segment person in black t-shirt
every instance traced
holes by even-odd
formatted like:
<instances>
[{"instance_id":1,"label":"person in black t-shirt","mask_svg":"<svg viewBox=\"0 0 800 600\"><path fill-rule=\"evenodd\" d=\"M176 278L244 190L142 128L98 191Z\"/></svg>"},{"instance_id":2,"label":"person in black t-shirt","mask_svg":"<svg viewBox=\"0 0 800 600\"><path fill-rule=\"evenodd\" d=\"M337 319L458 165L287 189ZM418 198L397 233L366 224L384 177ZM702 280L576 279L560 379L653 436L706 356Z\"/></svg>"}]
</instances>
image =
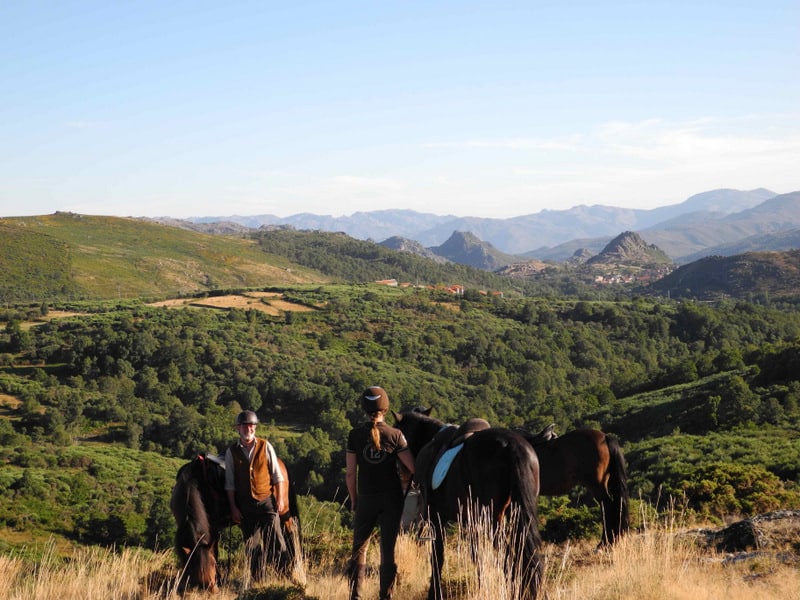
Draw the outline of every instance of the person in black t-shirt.
<instances>
[{"instance_id":1,"label":"person in black t-shirt","mask_svg":"<svg viewBox=\"0 0 800 600\"><path fill-rule=\"evenodd\" d=\"M346 450L346 480L351 506L355 512L354 523L353 548L348 570L351 600L363 600L362 591L366 568L366 559L368 543L376 525L380 526L380 600L388 600L392 598L397 569L395 558L395 546L401 522L404 498L397 462L413 477L415 468L413 457L402 432L384 423L384 418L389 409L389 399L385 390L377 385L366 389L361 398L361 405L371 420L350 430Z\"/></svg>"}]
</instances>

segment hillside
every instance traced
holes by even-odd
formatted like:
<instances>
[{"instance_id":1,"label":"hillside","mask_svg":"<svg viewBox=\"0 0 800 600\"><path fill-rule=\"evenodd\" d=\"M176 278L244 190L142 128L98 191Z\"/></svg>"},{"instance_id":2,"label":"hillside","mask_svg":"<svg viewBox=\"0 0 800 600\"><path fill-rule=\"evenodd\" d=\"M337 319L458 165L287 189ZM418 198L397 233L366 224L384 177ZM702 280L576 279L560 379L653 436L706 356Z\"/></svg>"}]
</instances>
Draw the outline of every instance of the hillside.
<instances>
[{"instance_id":1,"label":"hillside","mask_svg":"<svg viewBox=\"0 0 800 600\"><path fill-rule=\"evenodd\" d=\"M19 226L0 221L0 299L7 301L15 299L23 300L49 298L73 295L79 293L79 287L73 278L72 259L69 245L63 241L34 229Z\"/></svg>"},{"instance_id":2,"label":"hillside","mask_svg":"<svg viewBox=\"0 0 800 600\"><path fill-rule=\"evenodd\" d=\"M744 299L761 298L797 297L800 292L800 250L792 250L784 252L755 252L727 257L717 256L710 256L682 266L666 277L651 284L650 290L669 295L674 298L719 299L727 296Z\"/></svg>"},{"instance_id":3,"label":"hillside","mask_svg":"<svg viewBox=\"0 0 800 600\"><path fill-rule=\"evenodd\" d=\"M800 228L774 233L753 235L728 243L708 248L700 252L684 257L685 262L692 262L708 256L730 256L749 252L766 251L785 251L800 248Z\"/></svg>"},{"instance_id":4,"label":"hillside","mask_svg":"<svg viewBox=\"0 0 800 600\"><path fill-rule=\"evenodd\" d=\"M216 290L250 288L301 283L350 282L370 282L393 279L402 284L446 287L456 285L474 289L508 291L512 286L509 280L486 270L452 262L425 249L402 243L395 249L342 234L317 231L299 231L286 227L266 227L246 234L214 235L145 220L57 213L53 215L0 220L4 234L0 243L0 299L6 302L106 298L161 298L212 293ZM473 244L461 244L459 252L473 252L484 261L506 256L477 241Z\"/></svg>"},{"instance_id":5,"label":"hillside","mask_svg":"<svg viewBox=\"0 0 800 600\"><path fill-rule=\"evenodd\" d=\"M391 248L387 245L356 239L345 234L316 231L297 231L285 228L260 229L253 236L267 253L283 256L292 261L317 270L339 282L362 283L393 279L400 283L415 285L431 285L450 286L455 284L481 289L504 290L510 287L509 280L473 266L443 260L443 256L431 259L423 255L418 246L410 247L402 242L394 244L398 249ZM472 250L479 254L485 249L478 241L474 247L462 245L459 250L465 252Z\"/></svg>"},{"instance_id":6,"label":"hillside","mask_svg":"<svg viewBox=\"0 0 800 600\"><path fill-rule=\"evenodd\" d=\"M689 257L696 257L704 251L709 255L715 247L735 242L747 237L777 235L800 227L800 192L793 192L768 199L754 207L730 214L716 215L701 213L689 219L663 223L640 231L641 236L650 243L656 244L679 263L686 263ZM767 249L760 246L758 250Z\"/></svg>"},{"instance_id":7,"label":"hillside","mask_svg":"<svg viewBox=\"0 0 800 600\"><path fill-rule=\"evenodd\" d=\"M592 286L596 290L611 284L641 284L659 279L674 269L674 265L668 256L656 246L647 244L637 233L626 231L609 241L601 251L595 254L588 248L578 248L568 260L556 263L531 260L516 263L497 272L511 277L531 279L536 281L558 283L558 287L565 289L571 284L583 283Z\"/></svg>"},{"instance_id":8,"label":"hillside","mask_svg":"<svg viewBox=\"0 0 800 600\"><path fill-rule=\"evenodd\" d=\"M199 233L133 219L78 215L70 212L43 216L0 219L4 234L0 240L0 296L5 301L13 300L71 298L124 298L148 296L187 295L227 287L246 287L309 282L323 283L327 279L318 273L293 263L279 256L268 256L251 239ZM22 287L21 273L27 283Z\"/></svg>"},{"instance_id":9,"label":"hillside","mask_svg":"<svg viewBox=\"0 0 800 600\"><path fill-rule=\"evenodd\" d=\"M364 285L311 285L280 289L284 299L315 310L278 314L246 309L114 301L66 306L72 313L44 314L39 306L0 309L5 326L0 328L0 465L0 545L18 540L8 529L67 536L73 541L99 540L138 545L156 537L169 540L168 485L152 483L151 472L137 464L127 469L134 481L120 489L112 457L150 451L174 460L225 447L231 440L233 417L243 406L258 411L265 431L298 478L299 487L321 500L340 502L346 431L363 417L355 399L362 388L379 381L389 390L394 407L432 406L437 417L452 423L477 415L497 424L534 430L555 422L559 433L591 425L617 434L628 458L632 495L653 502L697 488L714 469L735 482L736 493L719 498L700 493L687 499L689 509L714 517L800 506L800 440L795 433L800 423L800 382L793 364L800 332L798 311L735 302L715 306L648 300L606 301L447 295L432 290ZM546 536L594 535L596 519L589 508L555 503L542 514L553 523ZM662 460L659 448L682 453L682 460Z\"/></svg>"}]
</instances>

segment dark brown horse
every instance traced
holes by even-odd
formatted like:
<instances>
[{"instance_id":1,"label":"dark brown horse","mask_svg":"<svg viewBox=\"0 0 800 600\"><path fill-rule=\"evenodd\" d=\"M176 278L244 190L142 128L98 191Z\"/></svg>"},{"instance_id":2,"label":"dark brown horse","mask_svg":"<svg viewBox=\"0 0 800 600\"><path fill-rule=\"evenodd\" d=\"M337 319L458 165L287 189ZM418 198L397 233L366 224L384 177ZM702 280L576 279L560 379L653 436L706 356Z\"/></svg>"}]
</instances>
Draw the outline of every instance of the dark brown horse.
<instances>
[{"instance_id":1,"label":"dark brown horse","mask_svg":"<svg viewBox=\"0 0 800 600\"><path fill-rule=\"evenodd\" d=\"M182 568L180 589L193 586L215 591L219 581L218 562L218 544L221 531L231 525L228 501L224 488L225 470L223 458L213 455L201 455L181 467L177 474L170 501L170 507L177 526L175 541L175 549ZM281 524L289 555L287 562L289 571L297 566L302 559L300 543L300 520L294 484L283 461L278 458L279 467L289 485L281 487L285 492L283 506L287 507L280 516Z\"/></svg>"},{"instance_id":2,"label":"dark brown horse","mask_svg":"<svg viewBox=\"0 0 800 600\"><path fill-rule=\"evenodd\" d=\"M523 436L532 444L539 458L540 470L540 495L553 496L566 494L576 486L584 486L600 505L603 529L601 544L610 544L629 529L627 476L623 452L616 438L598 430L585 428L573 430L561 436L543 439L542 434L532 434L522 431Z\"/></svg>"},{"instance_id":3,"label":"dark brown horse","mask_svg":"<svg viewBox=\"0 0 800 600\"><path fill-rule=\"evenodd\" d=\"M519 546L508 557L509 578L514 578L521 599L534 599L543 573L539 552L541 541L538 530L537 504L539 468L536 455L529 443L519 434L507 429L489 428L486 422L471 419L465 425L481 423L482 427L449 426L423 413L411 411L393 414L398 428L403 432L416 459L416 480L421 487L424 505L423 513L429 517L434 535L428 600L443 599L441 577L444 560L444 533L447 522L467 522L471 510L491 511L492 522L496 530L514 504L514 517L508 520L514 528L511 537ZM446 473L438 466L443 452L459 447Z\"/></svg>"}]
</instances>

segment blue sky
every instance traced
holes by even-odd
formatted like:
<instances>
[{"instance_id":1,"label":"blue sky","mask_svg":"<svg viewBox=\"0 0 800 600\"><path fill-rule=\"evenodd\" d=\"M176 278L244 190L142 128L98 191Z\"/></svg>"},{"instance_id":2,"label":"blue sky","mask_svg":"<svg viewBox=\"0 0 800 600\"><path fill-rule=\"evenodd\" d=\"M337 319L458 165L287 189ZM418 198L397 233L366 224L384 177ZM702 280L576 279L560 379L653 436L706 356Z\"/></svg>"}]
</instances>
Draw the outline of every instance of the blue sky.
<instances>
[{"instance_id":1,"label":"blue sky","mask_svg":"<svg viewBox=\"0 0 800 600\"><path fill-rule=\"evenodd\" d=\"M400 208L439 214L503 218L587 204L648 208L681 202L693 194L718 188L767 188L781 194L800 189L800 1L786 1L550 2L392 1L278 2L0 0L0 216L45 214L60 210L102 215L175 217L307 213L345 215L360 211Z\"/></svg>"}]
</instances>

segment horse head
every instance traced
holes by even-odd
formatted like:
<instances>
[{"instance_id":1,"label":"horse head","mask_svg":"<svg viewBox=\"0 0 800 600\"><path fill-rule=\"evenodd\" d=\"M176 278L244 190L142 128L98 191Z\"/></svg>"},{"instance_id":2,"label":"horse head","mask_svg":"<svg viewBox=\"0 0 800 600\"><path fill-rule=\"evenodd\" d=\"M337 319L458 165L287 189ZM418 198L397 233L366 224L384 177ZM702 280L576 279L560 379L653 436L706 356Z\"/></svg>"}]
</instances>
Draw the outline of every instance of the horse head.
<instances>
[{"instance_id":1,"label":"horse head","mask_svg":"<svg viewBox=\"0 0 800 600\"><path fill-rule=\"evenodd\" d=\"M395 421L395 426L402 431L408 443L409 448L414 456L417 456L419 452L426 444L432 440L445 424L442 422L417 409L413 409L409 411L403 411L399 413L392 411Z\"/></svg>"},{"instance_id":2,"label":"horse head","mask_svg":"<svg viewBox=\"0 0 800 600\"><path fill-rule=\"evenodd\" d=\"M198 587L210 590L216 589L217 581L217 545L221 520L227 519L227 502L224 502L224 468L204 457L198 457L179 469L172 492L170 506L177 525L175 541L175 550L182 568L181 587ZM223 479L219 479L221 470Z\"/></svg>"},{"instance_id":3,"label":"horse head","mask_svg":"<svg viewBox=\"0 0 800 600\"><path fill-rule=\"evenodd\" d=\"M205 589L212 592L216 591L218 575L215 543L211 545L200 540L193 548L181 547L179 551L183 554L184 566L182 579L185 587L193 587Z\"/></svg>"}]
</instances>

